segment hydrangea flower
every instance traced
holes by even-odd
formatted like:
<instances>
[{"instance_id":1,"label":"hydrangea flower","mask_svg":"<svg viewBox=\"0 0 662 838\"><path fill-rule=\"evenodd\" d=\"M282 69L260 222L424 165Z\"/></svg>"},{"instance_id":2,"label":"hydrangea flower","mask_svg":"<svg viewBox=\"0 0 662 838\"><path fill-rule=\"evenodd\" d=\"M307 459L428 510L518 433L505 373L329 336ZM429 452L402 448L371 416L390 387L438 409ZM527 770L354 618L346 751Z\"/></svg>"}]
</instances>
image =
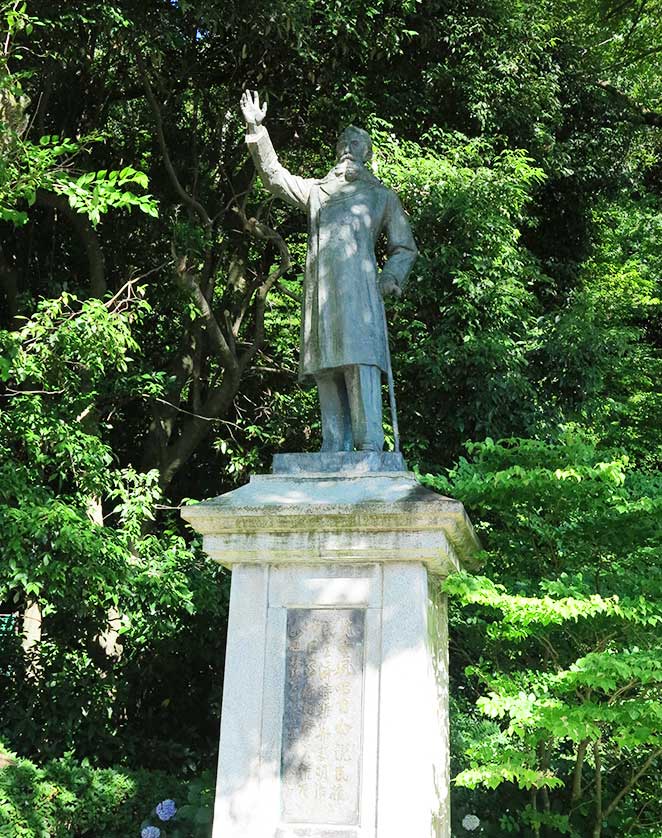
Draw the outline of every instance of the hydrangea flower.
<instances>
[{"instance_id":1,"label":"hydrangea flower","mask_svg":"<svg viewBox=\"0 0 662 838\"><path fill-rule=\"evenodd\" d=\"M141 838L160 838L161 831L158 827L150 826L146 826L141 832Z\"/></svg>"},{"instance_id":2,"label":"hydrangea flower","mask_svg":"<svg viewBox=\"0 0 662 838\"><path fill-rule=\"evenodd\" d=\"M168 821L174 816L177 810L176 808L175 801L171 799L167 799L156 805L156 813L162 821Z\"/></svg>"},{"instance_id":3,"label":"hydrangea flower","mask_svg":"<svg viewBox=\"0 0 662 838\"><path fill-rule=\"evenodd\" d=\"M466 830L471 831L475 831L480 825L480 820L476 815L470 814L464 817L462 821L462 825Z\"/></svg>"}]
</instances>

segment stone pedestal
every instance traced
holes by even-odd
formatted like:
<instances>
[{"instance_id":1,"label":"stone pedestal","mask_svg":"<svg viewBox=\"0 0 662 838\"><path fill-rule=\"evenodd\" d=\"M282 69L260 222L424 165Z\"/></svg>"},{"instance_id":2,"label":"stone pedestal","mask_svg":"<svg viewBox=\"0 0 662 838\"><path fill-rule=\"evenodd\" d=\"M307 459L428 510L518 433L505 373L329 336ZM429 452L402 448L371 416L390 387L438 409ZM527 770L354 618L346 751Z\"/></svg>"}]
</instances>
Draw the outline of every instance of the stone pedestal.
<instances>
[{"instance_id":1,"label":"stone pedestal","mask_svg":"<svg viewBox=\"0 0 662 838\"><path fill-rule=\"evenodd\" d=\"M438 592L440 579L470 561L478 543L461 504L421 487L397 455L291 455L278 455L272 475L254 476L246 486L210 501L186 508L182 514L204 537L204 549L214 559L233 569L213 837L218 838L424 838L449 836L448 699L446 601Z\"/></svg>"}]
</instances>

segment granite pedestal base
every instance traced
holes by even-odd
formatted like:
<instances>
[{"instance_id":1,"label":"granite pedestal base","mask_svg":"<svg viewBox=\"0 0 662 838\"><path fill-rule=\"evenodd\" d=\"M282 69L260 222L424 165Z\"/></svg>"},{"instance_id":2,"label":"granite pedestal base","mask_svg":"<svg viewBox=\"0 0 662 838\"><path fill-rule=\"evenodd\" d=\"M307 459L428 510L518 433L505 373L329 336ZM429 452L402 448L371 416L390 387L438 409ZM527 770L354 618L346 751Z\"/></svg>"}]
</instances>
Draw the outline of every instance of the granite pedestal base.
<instances>
[{"instance_id":1,"label":"granite pedestal base","mask_svg":"<svg viewBox=\"0 0 662 838\"><path fill-rule=\"evenodd\" d=\"M409 472L375 470L380 464L360 462L355 470L326 471L329 454L313 473L301 473L295 462L275 464L280 473L254 477L248 485L213 500L183 510L184 517L204 535L204 548L212 558L233 569L213 834L215 838L424 838L449 836L448 701L446 601L438 592L440 579L469 561L478 544L461 504L422 488Z\"/></svg>"}]
</instances>

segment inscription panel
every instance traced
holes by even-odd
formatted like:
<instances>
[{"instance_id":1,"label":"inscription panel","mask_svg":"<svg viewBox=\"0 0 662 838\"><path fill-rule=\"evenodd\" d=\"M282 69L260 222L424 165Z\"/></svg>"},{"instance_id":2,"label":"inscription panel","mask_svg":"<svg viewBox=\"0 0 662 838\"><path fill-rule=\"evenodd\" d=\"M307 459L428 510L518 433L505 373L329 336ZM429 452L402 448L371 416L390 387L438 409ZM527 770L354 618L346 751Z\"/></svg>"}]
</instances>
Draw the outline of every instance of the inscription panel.
<instances>
[{"instance_id":1,"label":"inscription panel","mask_svg":"<svg viewBox=\"0 0 662 838\"><path fill-rule=\"evenodd\" d=\"M363 718L363 693L365 608L329 609L288 609L285 683L283 713L281 765L282 818L284 822L355 825L359 822L360 779Z\"/></svg>"}]
</instances>

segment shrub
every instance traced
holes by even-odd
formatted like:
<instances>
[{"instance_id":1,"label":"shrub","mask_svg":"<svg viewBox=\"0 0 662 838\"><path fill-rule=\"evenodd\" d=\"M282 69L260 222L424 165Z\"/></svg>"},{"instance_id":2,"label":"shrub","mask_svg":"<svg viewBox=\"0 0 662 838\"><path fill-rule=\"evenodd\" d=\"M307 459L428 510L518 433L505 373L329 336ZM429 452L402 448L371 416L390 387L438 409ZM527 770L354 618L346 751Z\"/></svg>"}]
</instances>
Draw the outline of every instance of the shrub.
<instances>
[{"instance_id":1,"label":"shrub","mask_svg":"<svg viewBox=\"0 0 662 838\"><path fill-rule=\"evenodd\" d=\"M141 838L210 838L212 825L214 790L214 778L210 772L205 772L202 776L192 781L188 786L186 801L178 807L173 799L166 799L157 804L150 817L144 820L142 824Z\"/></svg>"},{"instance_id":2,"label":"shrub","mask_svg":"<svg viewBox=\"0 0 662 838\"><path fill-rule=\"evenodd\" d=\"M171 798L175 800L186 800L186 783L161 771L133 770L121 768L94 768L85 761L79 763L70 757L54 760L40 767L27 760L5 756L0 765L0 838L82 838L102 834L106 838L125 838L132 835L138 836L145 812L153 808L155 799Z\"/></svg>"}]
</instances>

